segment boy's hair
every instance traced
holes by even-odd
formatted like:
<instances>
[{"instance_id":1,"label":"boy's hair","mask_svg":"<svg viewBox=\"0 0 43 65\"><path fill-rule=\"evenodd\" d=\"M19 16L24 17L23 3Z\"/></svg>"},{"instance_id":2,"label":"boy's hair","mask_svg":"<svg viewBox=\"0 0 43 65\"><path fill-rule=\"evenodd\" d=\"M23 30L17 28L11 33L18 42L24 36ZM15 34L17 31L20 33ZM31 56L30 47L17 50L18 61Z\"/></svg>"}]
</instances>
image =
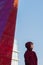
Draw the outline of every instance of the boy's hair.
<instances>
[{"instance_id":1,"label":"boy's hair","mask_svg":"<svg viewBox=\"0 0 43 65\"><path fill-rule=\"evenodd\" d=\"M33 45L33 42L27 42L25 45L25 46L27 49L31 49L31 45Z\"/></svg>"}]
</instances>

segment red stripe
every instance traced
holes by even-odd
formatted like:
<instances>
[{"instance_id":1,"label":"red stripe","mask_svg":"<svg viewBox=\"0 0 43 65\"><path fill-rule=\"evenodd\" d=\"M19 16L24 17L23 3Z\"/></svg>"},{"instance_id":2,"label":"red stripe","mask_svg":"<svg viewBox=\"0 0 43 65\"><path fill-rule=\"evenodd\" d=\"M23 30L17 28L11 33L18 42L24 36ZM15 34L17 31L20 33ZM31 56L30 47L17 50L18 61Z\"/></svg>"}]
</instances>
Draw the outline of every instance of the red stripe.
<instances>
[{"instance_id":1,"label":"red stripe","mask_svg":"<svg viewBox=\"0 0 43 65\"><path fill-rule=\"evenodd\" d=\"M5 28L5 30L2 36L2 39L0 41L1 45L0 43L0 65L11 65L12 52L13 46L13 42L15 30L16 19L17 13L17 8L12 8L11 13L9 17L8 22Z\"/></svg>"}]
</instances>

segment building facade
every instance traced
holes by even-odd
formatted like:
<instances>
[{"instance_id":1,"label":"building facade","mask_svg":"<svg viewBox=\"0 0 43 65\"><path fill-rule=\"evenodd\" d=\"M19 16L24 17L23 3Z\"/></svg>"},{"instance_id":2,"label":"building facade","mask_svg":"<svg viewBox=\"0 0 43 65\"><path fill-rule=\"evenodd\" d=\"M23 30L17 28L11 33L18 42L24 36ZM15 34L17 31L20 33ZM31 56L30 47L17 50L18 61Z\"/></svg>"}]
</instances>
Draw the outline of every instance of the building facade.
<instances>
[{"instance_id":1,"label":"building facade","mask_svg":"<svg viewBox=\"0 0 43 65\"><path fill-rule=\"evenodd\" d=\"M19 62L18 56L18 52L19 54L17 42L18 41L14 40L14 44L13 48L12 57L11 65L18 65L18 60Z\"/></svg>"}]
</instances>

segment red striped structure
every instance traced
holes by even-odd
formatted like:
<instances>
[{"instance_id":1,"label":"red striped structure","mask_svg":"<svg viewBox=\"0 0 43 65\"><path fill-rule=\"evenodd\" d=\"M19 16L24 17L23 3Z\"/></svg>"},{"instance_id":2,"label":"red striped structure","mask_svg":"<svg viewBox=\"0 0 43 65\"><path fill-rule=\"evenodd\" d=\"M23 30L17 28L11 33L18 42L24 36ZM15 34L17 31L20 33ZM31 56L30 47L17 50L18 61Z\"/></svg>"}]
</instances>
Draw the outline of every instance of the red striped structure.
<instances>
[{"instance_id":1,"label":"red striped structure","mask_svg":"<svg viewBox=\"0 0 43 65\"><path fill-rule=\"evenodd\" d=\"M17 12L17 5L18 7L17 3L18 4L17 0L14 0L13 5L13 6L10 11L10 13L7 20L7 23L4 28L4 32L3 30L1 37L0 35L0 65L11 65L12 52L13 46L14 37L15 29L16 22ZM4 23L3 22L3 24L4 24Z\"/></svg>"}]
</instances>

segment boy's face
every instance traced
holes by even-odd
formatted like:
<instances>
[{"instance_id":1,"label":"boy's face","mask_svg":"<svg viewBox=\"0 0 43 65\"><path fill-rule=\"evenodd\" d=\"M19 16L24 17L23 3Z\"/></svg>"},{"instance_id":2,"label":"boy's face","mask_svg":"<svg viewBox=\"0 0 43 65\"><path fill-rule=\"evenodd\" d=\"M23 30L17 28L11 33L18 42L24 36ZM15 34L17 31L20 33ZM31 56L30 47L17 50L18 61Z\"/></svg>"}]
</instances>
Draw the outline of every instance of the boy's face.
<instances>
[{"instance_id":1,"label":"boy's face","mask_svg":"<svg viewBox=\"0 0 43 65\"><path fill-rule=\"evenodd\" d=\"M34 47L34 45L32 43L31 46L32 50Z\"/></svg>"}]
</instances>

